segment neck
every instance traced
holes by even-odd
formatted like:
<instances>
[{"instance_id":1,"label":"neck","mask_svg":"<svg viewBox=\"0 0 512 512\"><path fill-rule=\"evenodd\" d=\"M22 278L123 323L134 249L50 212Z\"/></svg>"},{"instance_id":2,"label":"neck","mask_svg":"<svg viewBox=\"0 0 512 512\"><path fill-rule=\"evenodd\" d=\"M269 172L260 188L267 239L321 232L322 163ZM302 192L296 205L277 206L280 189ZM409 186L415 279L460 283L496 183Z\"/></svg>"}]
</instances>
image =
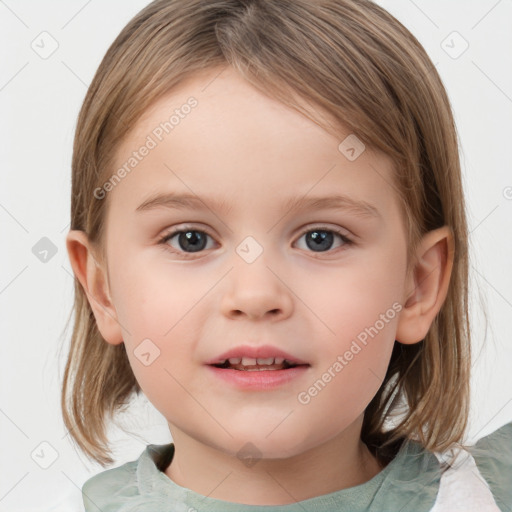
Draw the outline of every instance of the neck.
<instances>
[{"instance_id":1,"label":"neck","mask_svg":"<svg viewBox=\"0 0 512 512\"><path fill-rule=\"evenodd\" d=\"M327 442L291 457L278 459L262 458L250 464L242 461L237 457L210 445L205 444L173 427L172 435L175 446L175 454L171 463L165 471L166 475L177 484L204 496L229 502L253 505L285 505L308 499L365 483L376 475L383 469L359 437L360 429L349 429Z\"/></svg>"}]
</instances>

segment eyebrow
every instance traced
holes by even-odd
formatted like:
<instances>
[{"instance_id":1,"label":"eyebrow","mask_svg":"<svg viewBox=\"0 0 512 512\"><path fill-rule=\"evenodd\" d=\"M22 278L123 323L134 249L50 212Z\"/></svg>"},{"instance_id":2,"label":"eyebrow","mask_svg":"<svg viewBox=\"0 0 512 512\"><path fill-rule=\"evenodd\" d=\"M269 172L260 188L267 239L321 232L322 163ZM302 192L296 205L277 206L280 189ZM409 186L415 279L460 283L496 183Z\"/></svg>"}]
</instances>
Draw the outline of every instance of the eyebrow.
<instances>
[{"instance_id":1,"label":"eyebrow","mask_svg":"<svg viewBox=\"0 0 512 512\"><path fill-rule=\"evenodd\" d=\"M381 218L381 214L374 205L362 200L357 200L348 196L339 195L319 196L312 196L294 197L290 198L282 204L282 212L290 212L295 210L336 209L344 210L362 218ZM158 208L179 209L197 209L214 211L225 214L229 214L233 208L224 200L208 197L203 198L189 193L182 193L170 192L168 193L158 193L148 198L136 208L136 212L141 212L153 210Z\"/></svg>"}]
</instances>

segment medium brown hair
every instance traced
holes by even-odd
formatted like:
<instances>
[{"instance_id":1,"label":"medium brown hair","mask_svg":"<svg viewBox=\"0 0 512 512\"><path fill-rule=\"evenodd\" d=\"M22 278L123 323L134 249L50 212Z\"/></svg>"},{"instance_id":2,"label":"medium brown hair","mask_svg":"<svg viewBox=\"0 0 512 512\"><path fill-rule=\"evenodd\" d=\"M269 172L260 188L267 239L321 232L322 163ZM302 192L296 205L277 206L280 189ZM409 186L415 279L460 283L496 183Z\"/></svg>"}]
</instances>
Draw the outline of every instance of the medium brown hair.
<instances>
[{"instance_id":1,"label":"medium brown hair","mask_svg":"<svg viewBox=\"0 0 512 512\"><path fill-rule=\"evenodd\" d=\"M369 0L156 0L139 12L120 33L106 53L88 89L77 121L72 162L71 230L83 230L101 254L108 199L98 201L93 192L112 175L116 149L148 107L185 79L210 68L232 66L249 82L265 94L306 115L334 134L337 128L303 108L304 102L329 115L368 147L389 155L394 163L395 178L392 185L400 199L407 235L408 268L413 262L413 254L423 234L447 224L452 230L456 247L448 295L424 340L408 346L395 341L388 371L378 392L365 410L361 439L383 464L390 461L405 438L418 440L428 449L441 451L461 441L467 425L469 406L470 333L468 310L468 236L456 130L447 94L434 65L417 39L392 15ZM75 276L74 327L64 373L61 400L64 423L83 452L104 466L113 462L106 433L107 422L141 391L129 364L124 344L112 346L102 338L83 288ZM384 423L399 409L400 400L408 406L404 414L390 429Z\"/></svg>"}]
</instances>

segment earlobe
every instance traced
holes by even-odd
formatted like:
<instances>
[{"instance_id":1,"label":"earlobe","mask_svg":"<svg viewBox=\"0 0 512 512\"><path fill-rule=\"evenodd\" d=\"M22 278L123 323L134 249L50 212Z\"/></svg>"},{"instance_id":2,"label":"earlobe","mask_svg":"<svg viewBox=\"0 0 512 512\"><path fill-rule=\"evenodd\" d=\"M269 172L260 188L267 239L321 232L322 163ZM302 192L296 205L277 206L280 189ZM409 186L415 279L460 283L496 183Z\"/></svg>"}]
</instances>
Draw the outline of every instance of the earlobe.
<instances>
[{"instance_id":1,"label":"earlobe","mask_svg":"<svg viewBox=\"0 0 512 512\"><path fill-rule=\"evenodd\" d=\"M454 241L453 232L449 226L443 226L424 235L416 253L416 261L408 277L404 291L404 306L400 314L395 339L403 344L411 344L419 342L424 339L431 325L446 299L453 265L454 253Z\"/></svg>"},{"instance_id":2,"label":"earlobe","mask_svg":"<svg viewBox=\"0 0 512 512\"><path fill-rule=\"evenodd\" d=\"M78 230L70 230L66 238L66 246L73 271L83 288L96 320L98 328L104 338L108 343L116 345L123 342L122 332L117 318L117 314L111 299L106 270L97 261L91 244L85 232Z\"/></svg>"}]
</instances>

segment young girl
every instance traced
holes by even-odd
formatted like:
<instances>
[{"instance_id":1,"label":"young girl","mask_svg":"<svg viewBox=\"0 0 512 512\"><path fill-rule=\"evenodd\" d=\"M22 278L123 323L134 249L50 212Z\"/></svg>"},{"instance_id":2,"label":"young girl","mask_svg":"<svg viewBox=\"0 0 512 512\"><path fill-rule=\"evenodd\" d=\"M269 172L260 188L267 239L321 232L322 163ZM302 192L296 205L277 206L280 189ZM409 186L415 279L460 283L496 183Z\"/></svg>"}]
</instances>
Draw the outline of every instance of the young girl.
<instances>
[{"instance_id":1,"label":"young girl","mask_svg":"<svg viewBox=\"0 0 512 512\"><path fill-rule=\"evenodd\" d=\"M449 101L436 69L417 40L394 17L369 0L155 0L130 21L110 47L91 84L79 116L74 144L71 225L66 244L76 280L74 330L63 382L62 405L65 424L83 452L104 466L111 464L105 422L141 392L166 417L173 443L147 446L138 459L90 478L82 488L86 511L395 511L512 510L512 422L470 447L463 445L469 410L470 335L468 315L468 237L456 132Z\"/></svg>"}]
</instances>

